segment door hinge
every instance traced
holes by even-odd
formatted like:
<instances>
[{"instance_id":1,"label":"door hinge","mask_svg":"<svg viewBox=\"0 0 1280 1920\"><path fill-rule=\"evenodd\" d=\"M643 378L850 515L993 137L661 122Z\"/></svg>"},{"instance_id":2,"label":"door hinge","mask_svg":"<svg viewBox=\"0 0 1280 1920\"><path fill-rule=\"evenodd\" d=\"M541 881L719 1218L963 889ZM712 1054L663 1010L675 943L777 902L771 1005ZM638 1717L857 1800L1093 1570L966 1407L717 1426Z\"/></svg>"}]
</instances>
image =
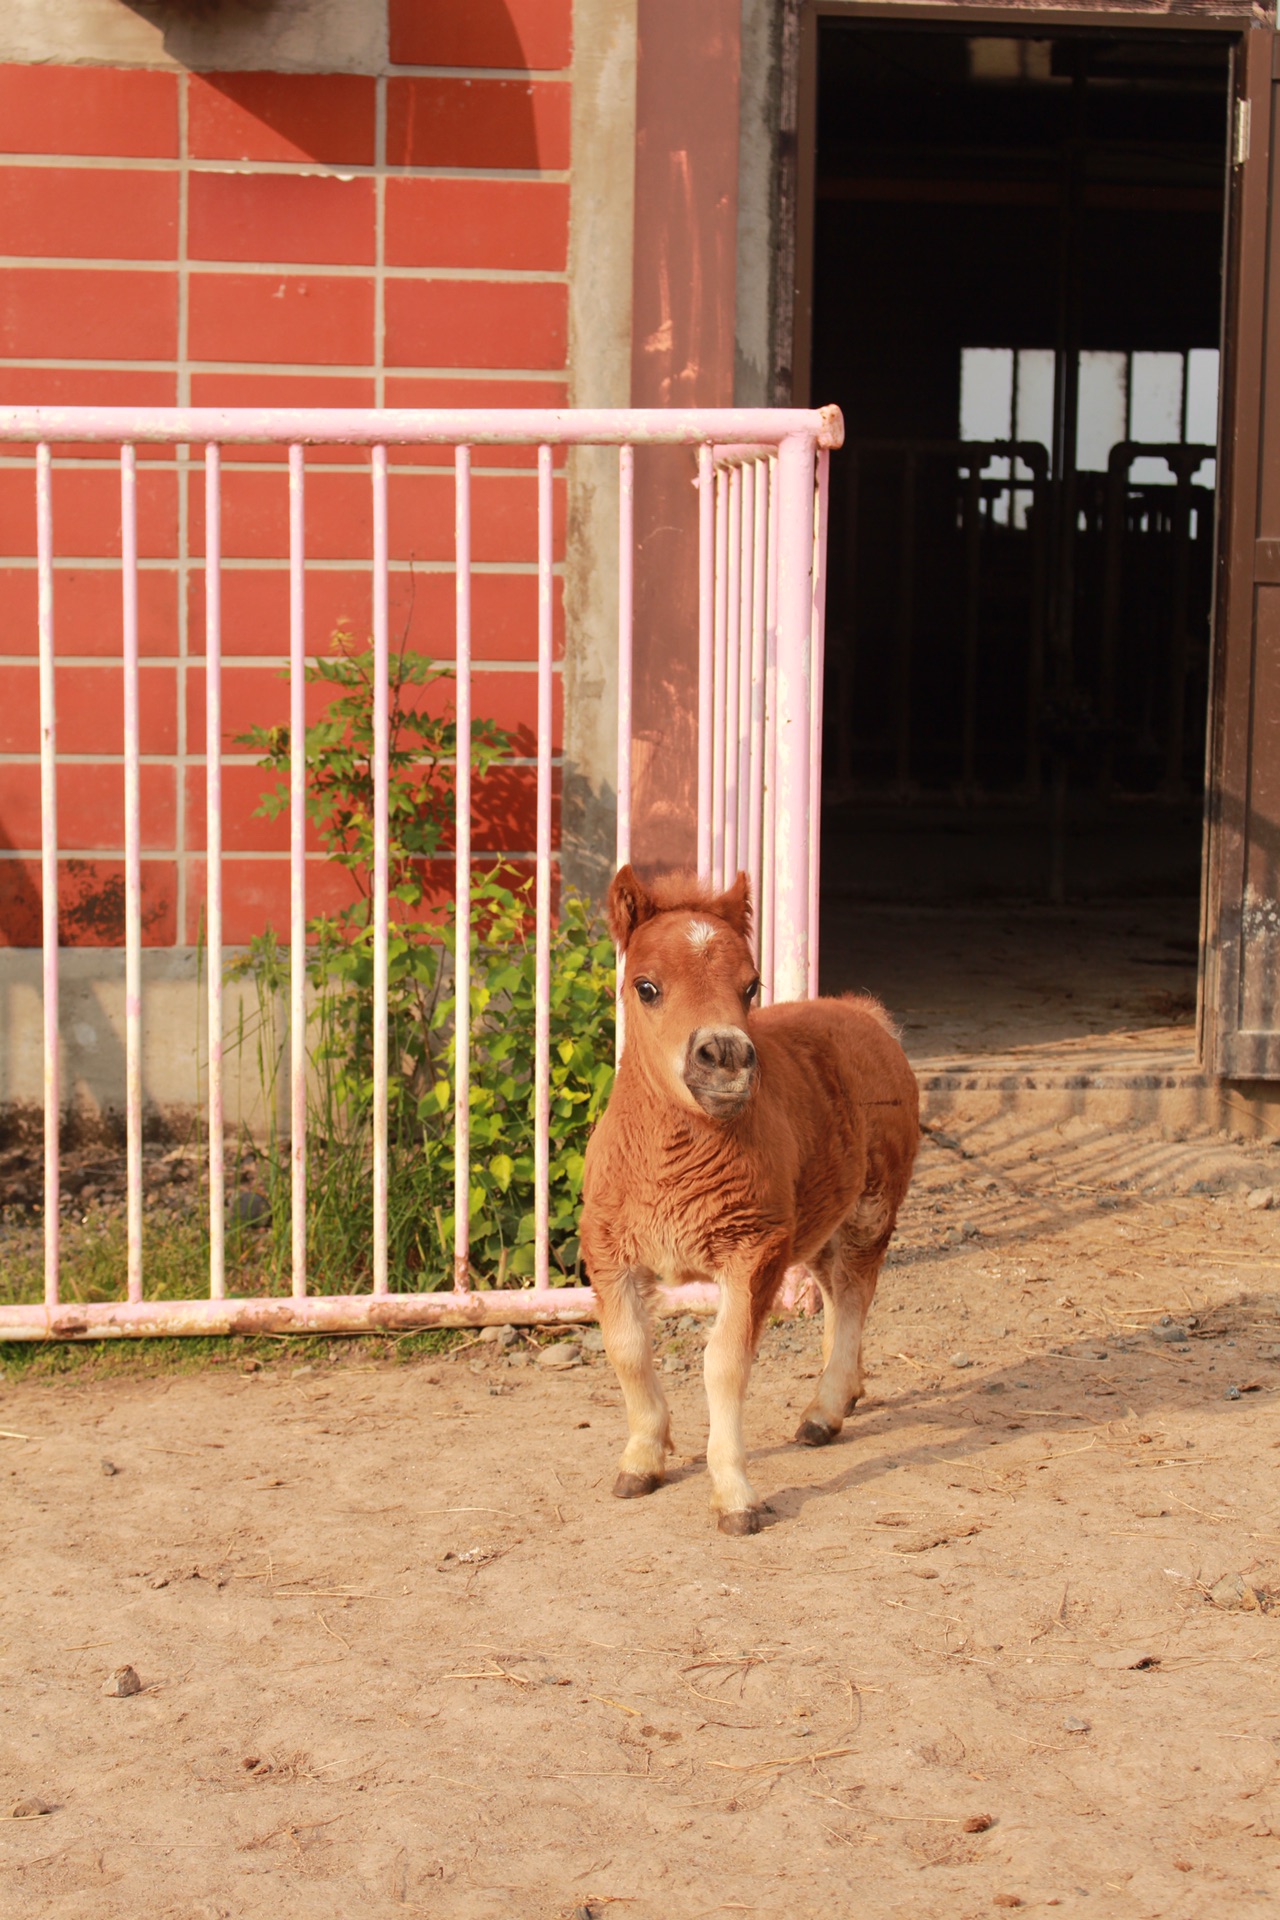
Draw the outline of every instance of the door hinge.
<instances>
[{"instance_id":1,"label":"door hinge","mask_svg":"<svg viewBox=\"0 0 1280 1920\"><path fill-rule=\"evenodd\" d=\"M1241 99L1236 101L1234 128L1233 153L1233 165L1242 166L1248 161L1250 149L1250 136L1251 102L1247 99Z\"/></svg>"}]
</instances>

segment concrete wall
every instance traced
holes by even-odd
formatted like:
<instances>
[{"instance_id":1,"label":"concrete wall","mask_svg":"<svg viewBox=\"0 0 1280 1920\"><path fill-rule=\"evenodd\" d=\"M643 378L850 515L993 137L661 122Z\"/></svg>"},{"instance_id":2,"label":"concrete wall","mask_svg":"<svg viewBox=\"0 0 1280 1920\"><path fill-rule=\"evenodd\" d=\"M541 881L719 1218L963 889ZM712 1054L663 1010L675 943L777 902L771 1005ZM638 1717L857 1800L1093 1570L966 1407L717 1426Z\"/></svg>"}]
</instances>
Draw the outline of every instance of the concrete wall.
<instances>
[{"instance_id":1,"label":"concrete wall","mask_svg":"<svg viewBox=\"0 0 1280 1920\"><path fill-rule=\"evenodd\" d=\"M60 957L60 1073L64 1107L83 1123L111 1126L123 1114L125 1099L125 1019L124 954L118 950L64 950ZM190 1123L191 1110L207 1100L206 986L197 954L190 948L146 952L143 957L143 1096L147 1115L181 1131ZM40 953L11 949L0 955L0 1111L39 1113L43 1098L43 1027ZM228 1121L262 1132L269 1117L257 1061L260 1042L274 1058L287 1031L287 1008L266 1005L266 1021L252 986L228 982L224 989L225 1099ZM275 1093L276 1118L281 1120L287 1109L287 1063Z\"/></svg>"},{"instance_id":2,"label":"concrete wall","mask_svg":"<svg viewBox=\"0 0 1280 1920\"><path fill-rule=\"evenodd\" d=\"M7 0L0 12L0 61L137 66L175 66L198 69L376 73L385 70L387 55L387 10L372 0L234 0L202 11L172 0Z\"/></svg>"},{"instance_id":3,"label":"concrete wall","mask_svg":"<svg viewBox=\"0 0 1280 1920\"><path fill-rule=\"evenodd\" d=\"M569 398L574 406L625 406L630 403L635 176L637 0L575 0L569 262ZM618 462L613 449L583 448L569 456L565 596L565 758L562 812L562 867L567 881L598 900L613 870L616 827L617 710Z\"/></svg>"}]
</instances>

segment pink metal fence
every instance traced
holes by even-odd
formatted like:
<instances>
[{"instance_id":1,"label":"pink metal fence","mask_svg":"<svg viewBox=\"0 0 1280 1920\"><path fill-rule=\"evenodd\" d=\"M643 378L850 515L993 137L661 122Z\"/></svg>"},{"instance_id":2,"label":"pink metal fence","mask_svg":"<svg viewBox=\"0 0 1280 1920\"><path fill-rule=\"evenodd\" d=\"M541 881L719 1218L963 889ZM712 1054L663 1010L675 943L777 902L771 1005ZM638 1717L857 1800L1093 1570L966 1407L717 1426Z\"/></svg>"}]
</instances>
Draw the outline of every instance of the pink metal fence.
<instances>
[{"instance_id":1,"label":"pink metal fence","mask_svg":"<svg viewBox=\"0 0 1280 1920\"><path fill-rule=\"evenodd\" d=\"M550 974L552 884L553 460L556 447L610 445L619 447L617 861L631 857L631 777L634 448L657 444L696 448L699 495L699 690L697 859L700 872L719 887L744 865L754 880L764 999L795 999L816 991L823 587L828 453L843 437L837 410L381 411L214 409L0 408L0 443L35 443L42 851L45 1299L42 1307L0 1305L0 1336L28 1338L265 1331L332 1332L496 1323L582 1322L596 1313L589 1287L550 1284L548 1245ZM535 1272L532 1288L476 1289L468 1244L470 1165L469 1035L459 1032L455 1081L455 1234L452 1291L391 1293L387 1259L388 899L388 448L433 445L455 448L456 712L458 742L471 739L471 449L484 446L536 446L537 538ZM124 699L127 1243L125 1300L85 1305L62 1302L59 1290L59 1013L52 446L66 442L120 445ZM293 1282L288 1297L228 1298L225 1269L221 716L221 449L248 443L288 447L290 688L290 1117ZM205 568L210 1267L207 1300L147 1300L143 1272L141 916L137 446L204 446L206 530ZM305 635L306 447L371 448L374 707L373 1277L371 1293L341 1296L308 1293L306 1230L307 1130ZM456 771L456 995L468 1007L472 805L469 754L459 752ZM715 1286L664 1288L661 1309L711 1308Z\"/></svg>"}]
</instances>

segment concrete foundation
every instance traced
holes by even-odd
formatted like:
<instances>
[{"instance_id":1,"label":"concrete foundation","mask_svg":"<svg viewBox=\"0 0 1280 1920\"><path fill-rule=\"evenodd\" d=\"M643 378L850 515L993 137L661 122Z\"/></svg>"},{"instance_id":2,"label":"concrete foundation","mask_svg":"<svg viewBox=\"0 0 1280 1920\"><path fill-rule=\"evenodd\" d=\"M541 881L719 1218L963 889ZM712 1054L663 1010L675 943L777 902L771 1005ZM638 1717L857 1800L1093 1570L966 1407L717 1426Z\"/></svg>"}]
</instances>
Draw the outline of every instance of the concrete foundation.
<instances>
[{"instance_id":1,"label":"concrete foundation","mask_svg":"<svg viewBox=\"0 0 1280 1920\"><path fill-rule=\"evenodd\" d=\"M124 952L116 948L62 951L59 998L60 1070L64 1110L78 1129L116 1131L125 1103L125 1021ZM145 951L142 964L143 1008L142 1084L147 1125L183 1135L208 1099L205 961L194 948ZM42 955L32 949L0 951L0 1110L19 1122L27 1116L38 1126L43 1100ZM225 1111L228 1124L263 1133L271 1117L258 1061L269 1062L287 1035L287 1008L260 1005L253 984L228 981L224 988ZM276 1080L277 1120L287 1108L287 1042Z\"/></svg>"}]
</instances>

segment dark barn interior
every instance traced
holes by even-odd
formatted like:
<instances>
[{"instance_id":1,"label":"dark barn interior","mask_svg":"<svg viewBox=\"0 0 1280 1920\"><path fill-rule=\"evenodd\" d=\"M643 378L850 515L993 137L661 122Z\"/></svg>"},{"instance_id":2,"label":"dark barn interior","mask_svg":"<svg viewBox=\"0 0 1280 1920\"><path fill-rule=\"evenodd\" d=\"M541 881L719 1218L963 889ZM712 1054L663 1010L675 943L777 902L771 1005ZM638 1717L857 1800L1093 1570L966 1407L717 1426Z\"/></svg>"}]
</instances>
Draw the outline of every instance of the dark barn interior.
<instances>
[{"instance_id":1,"label":"dark barn interior","mask_svg":"<svg viewBox=\"0 0 1280 1920\"><path fill-rule=\"evenodd\" d=\"M1076 933L1131 908L1193 990L1208 681L1230 54L1214 35L1057 33L1053 38L823 21L819 57L811 392L843 407L848 440L832 464L823 771L824 934L835 965L848 912L872 903L1067 914Z\"/></svg>"}]
</instances>

